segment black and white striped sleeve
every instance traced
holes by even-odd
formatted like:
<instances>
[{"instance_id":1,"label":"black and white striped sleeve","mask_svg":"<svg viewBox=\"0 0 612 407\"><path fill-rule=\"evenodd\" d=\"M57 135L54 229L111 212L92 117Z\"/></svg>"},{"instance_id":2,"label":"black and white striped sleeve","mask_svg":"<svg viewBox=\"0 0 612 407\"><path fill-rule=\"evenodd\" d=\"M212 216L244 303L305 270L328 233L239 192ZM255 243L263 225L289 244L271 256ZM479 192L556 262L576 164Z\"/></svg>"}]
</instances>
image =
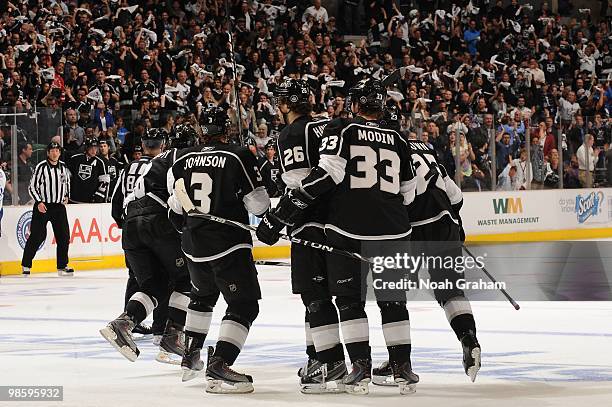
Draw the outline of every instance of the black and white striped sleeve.
<instances>
[{"instance_id":1,"label":"black and white striped sleeve","mask_svg":"<svg viewBox=\"0 0 612 407\"><path fill-rule=\"evenodd\" d=\"M64 199L68 200L70 196L71 180L71 174L67 167L64 163L62 163L63 167L63 171L65 176L65 181L66 193L63 199L64 201Z\"/></svg>"},{"instance_id":2,"label":"black and white striped sleeve","mask_svg":"<svg viewBox=\"0 0 612 407\"><path fill-rule=\"evenodd\" d=\"M46 161L44 161L39 163L36 167L33 175L30 181L29 192L32 198L37 202L43 202L43 195L40 189L42 183L44 179L44 171L46 166Z\"/></svg>"}]
</instances>

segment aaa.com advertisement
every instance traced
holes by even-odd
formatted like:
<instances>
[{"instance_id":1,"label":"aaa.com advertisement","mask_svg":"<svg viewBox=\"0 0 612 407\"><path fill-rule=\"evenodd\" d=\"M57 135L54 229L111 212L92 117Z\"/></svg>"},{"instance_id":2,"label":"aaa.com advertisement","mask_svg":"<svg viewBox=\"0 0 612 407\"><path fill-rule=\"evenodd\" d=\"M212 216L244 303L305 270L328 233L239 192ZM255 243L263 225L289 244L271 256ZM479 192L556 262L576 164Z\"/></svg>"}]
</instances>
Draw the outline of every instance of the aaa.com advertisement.
<instances>
[{"instance_id":1,"label":"aaa.com advertisement","mask_svg":"<svg viewBox=\"0 0 612 407\"><path fill-rule=\"evenodd\" d=\"M67 205L67 212L71 234L70 255L74 257L99 257L118 254L122 253L121 246L121 231L117 226L110 215L110 204L84 204L80 205ZM20 206L16 207L5 207L2 222L2 235L0 239L0 261L13 261L21 258L25 244L29 235L32 216L32 207ZM56 249L54 236L51 224L48 223L46 240L41 246L37 255L36 259L54 258Z\"/></svg>"}]
</instances>

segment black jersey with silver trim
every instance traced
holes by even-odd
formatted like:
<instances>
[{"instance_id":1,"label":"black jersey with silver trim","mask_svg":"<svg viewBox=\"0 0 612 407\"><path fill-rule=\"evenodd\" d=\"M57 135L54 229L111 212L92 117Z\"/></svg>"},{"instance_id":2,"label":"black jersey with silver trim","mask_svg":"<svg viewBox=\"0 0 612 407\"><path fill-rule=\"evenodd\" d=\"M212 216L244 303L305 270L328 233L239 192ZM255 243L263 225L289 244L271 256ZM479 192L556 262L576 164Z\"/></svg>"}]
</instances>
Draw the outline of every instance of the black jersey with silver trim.
<instances>
[{"instance_id":1,"label":"black jersey with silver trim","mask_svg":"<svg viewBox=\"0 0 612 407\"><path fill-rule=\"evenodd\" d=\"M414 201L409 207L410 220L413 227L435 222L445 216L449 216L456 224L460 222L457 206L460 208L463 199L461 191L448 174L444 166L438 162L436 152L423 142L419 140L408 140L413 164L417 181L416 186L416 195Z\"/></svg>"},{"instance_id":2,"label":"black jersey with silver trim","mask_svg":"<svg viewBox=\"0 0 612 407\"><path fill-rule=\"evenodd\" d=\"M168 173L168 185L171 195L167 203L176 214L183 214L181 204L173 193L177 180L183 179L190 199L199 211L220 217L248 224L250 212L261 217L269 207L270 201L260 174L255 156L246 147L219 143L203 146L198 146L181 151ZM182 246L185 253L192 261L201 262L214 260L240 248L252 248L251 232L204 219L188 216L182 235Z\"/></svg>"},{"instance_id":3,"label":"black jersey with silver trim","mask_svg":"<svg viewBox=\"0 0 612 407\"><path fill-rule=\"evenodd\" d=\"M353 119L335 119L325 127L320 146L320 162L301 183L305 192L315 198L333 190L329 199L329 213L325 228L349 237L362 240L385 240L405 238L412 231L406 206L413 202L416 183L407 141L396 131L383 128L376 122L359 117Z\"/></svg>"},{"instance_id":4,"label":"black jersey with silver trim","mask_svg":"<svg viewBox=\"0 0 612 407\"><path fill-rule=\"evenodd\" d=\"M168 185L167 181L168 173L179 153L178 149L175 148L165 151L150 160L145 167L143 173L138 179L135 187L133 191L125 200L124 206L128 206L131 201L145 198L150 200L152 204L147 207L147 213L166 212L168 208L167 202L170 195L168 191Z\"/></svg>"},{"instance_id":5,"label":"black jersey with silver trim","mask_svg":"<svg viewBox=\"0 0 612 407\"><path fill-rule=\"evenodd\" d=\"M140 176L143 174L147 164L152 160L152 157L146 156L142 156L140 159L130 162L125 169L122 170L120 174L111 198L111 213L113 218L119 227L122 227L124 215L125 199L130 193L132 193Z\"/></svg>"},{"instance_id":6,"label":"black jersey with silver trim","mask_svg":"<svg viewBox=\"0 0 612 407\"><path fill-rule=\"evenodd\" d=\"M277 141L277 148L281 169L281 179L289 189L299 188L302 182L308 175L311 169L319 164L319 149L325 126L331 121L327 120L316 120L306 115L298 118L282 130ZM291 233L296 235L305 227L314 227L323 228L327 218L327 203L325 198L321 197L317 202L307 208L301 219L297 221Z\"/></svg>"}]
</instances>

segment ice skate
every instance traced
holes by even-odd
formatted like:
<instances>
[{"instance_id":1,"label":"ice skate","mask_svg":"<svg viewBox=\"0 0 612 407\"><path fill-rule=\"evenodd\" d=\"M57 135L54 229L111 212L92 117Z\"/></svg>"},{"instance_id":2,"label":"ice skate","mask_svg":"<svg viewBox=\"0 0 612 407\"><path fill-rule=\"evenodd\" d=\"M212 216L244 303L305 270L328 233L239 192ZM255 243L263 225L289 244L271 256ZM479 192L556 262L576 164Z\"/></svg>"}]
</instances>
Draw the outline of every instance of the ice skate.
<instances>
[{"instance_id":1,"label":"ice skate","mask_svg":"<svg viewBox=\"0 0 612 407\"><path fill-rule=\"evenodd\" d=\"M124 312L116 319L112 321L104 328L99 331L102 336L118 351L129 360L133 362L136 360L140 352L133 340L131 333L134 327L134 323L128 315Z\"/></svg>"},{"instance_id":2,"label":"ice skate","mask_svg":"<svg viewBox=\"0 0 612 407\"><path fill-rule=\"evenodd\" d=\"M412 371L411 362L407 361L401 364L395 363L390 363L393 373L395 383L399 386L400 392L401 395L411 394L416 392L416 385L419 381L419 376Z\"/></svg>"},{"instance_id":3,"label":"ice skate","mask_svg":"<svg viewBox=\"0 0 612 407\"><path fill-rule=\"evenodd\" d=\"M204 366L204 362L200 358L200 349L190 351L183 356L181 363L181 367L183 371L182 376L182 381L185 382L191 380L197 376L199 372L203 370Z\"/></svg>"},{"instance_id":4,"label":"ice skate","mask_svg":"<svg viewBox=\"0 0 612 407\"><path fill-rule=\"evenodd\" d=\"M365 395L369 393L369 389L368 385L371 381L372 362L368 359L361 359L353 362L351 372L344 378L343 382L345 386L345 391L350 394Z\"/></svg>"},{"instance_id":5,"label":"ice skate","mask_svg":"<svg viewBox=\"0 0 612 407\"><path fill-rule=\"evenodd\" d=\"M150 339L153 333L152 328L144 323L139 323L141 324L136 325L132 331L132 336L135 341L141 341L146 339ZM158 347L161 340L161 335L159 335L160 339L156 344L155 341L155 337L153 337L153 344Z\"/></svg>"},{"instance_id":6,"label":"ice skate","mask_svg":"<svg viewBox=\"0 0 612 407\"><path fill-rule=\"evenodd\" d=\"M394 381L393 372L389 363L389 361L384 361L379 367L373 368L372 375L372 380L373 384L381 386L395 386L399 385Z\"/></svg>"},{"instance_id":7,"label":"ice skate","mask_svg":"<svg viewBox=\"0 0 612 407\"><path fill-rule=\"evenodd\" d=\"M185 353L184 332L177 326L173 323L169 321L160 342L158 355L156 356L156 360L161 363L164 363L176 365L181 365L181 359Z\"/></svg>"},{"instance_id":8,"label":"ice skate","mask_svg":"<svg viewBox=\"0 0 612 407\"><path fill-rule=\"evenodd\" d=\"M31 269L28 267L22 267L22 277L29 277L31 272Z\"/></svg>"},{"instance_id":9,"label":"ice skate","mask_svg":"<svg viewBox=\"0 0 612 407\"><path fill-rule=\"evenodd\" d=\"M63 268L57 270L58 274L58 276L63 277L69 277L74 275L74 270L70 268Z\"/></svg>"},{"instance_id":10,"label":"ice skate","mask_svg":"<svg viewBox=\"0 0 612 407\"><path fill-rule=\"evenodd\" d=\"M233 371L221 357L213 356L213 347L208 347L208 362L206 371L207 383L206 392L211 393L223 394L238 393L250 393L254 391L253 385L253 381L251 376Z\"/></svg>"},{"instance_id":11,"label":"ice skate","mask_svg":"<svg viewBox=\"0 0 612 407\"><path fill-rule=\"evenodd\" d=\"M474 333L470 332L461 339L461 341L463 352L463 365L465 372L470 378L473 383L476 379L477 374L481 366L481 349Z\"/></svg>"},{"instance_id":12,"label":"ice skate","mask_svg":"<svg viewBox=\"0 0 612 407\"><path fill-rule=\"evenodd\" d=\"M313 359L315 363L310 363L303 369L300 381L300 389L303 394L341 393L345 391L345 386L343 382L344 377L348 374L344 360L330 363L322 363Z\"/></svg>"},{"instance_id":13,"label":"ice skate","mask_svg":"<svg viewBox=\"0 0 612 407\"><path fill-rule=\"evenodd\" d=\"M305 374L303 373L309 370L311 365L319 363L315 358L308 358L308 359L305 366L299 368L297 374L300 378Z\"/></svg>"}]
</instances>

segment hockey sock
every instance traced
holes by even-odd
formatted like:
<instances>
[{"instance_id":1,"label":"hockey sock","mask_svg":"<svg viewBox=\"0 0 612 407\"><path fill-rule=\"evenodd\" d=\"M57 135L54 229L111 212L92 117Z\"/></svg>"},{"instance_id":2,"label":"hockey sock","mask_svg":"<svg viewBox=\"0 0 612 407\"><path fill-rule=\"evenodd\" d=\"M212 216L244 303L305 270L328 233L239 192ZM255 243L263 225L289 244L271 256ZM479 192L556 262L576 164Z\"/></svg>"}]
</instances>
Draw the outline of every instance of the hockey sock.
<instances>
[{"instance_id":1,"label":"hockey sock","mask_svg":"<svg viewBox=\"0 0 612 407\"><path fill-rule=\"evenodd\" d=\"M173 291L171 295L170 294L168 316L176 325L184 326L186 319L186 315L190 301L188 293L184 293Z\"/></svg>"},{"instance_id":2,"label":"hockey sock","mask_svg":"<svg viewBox=\"0 0 612 407\"><path fill-rule=\"evenodd\" d=\"M360 359L366 359L371 360L371 349L369 343L369 328L367 316L365 312L365 303L350 297L336 297L336 303L340 317L342 333L346 348L352 363Z\"/></svg>"},{"instance_id":3,"label":"hockey sock","mask_svg":"<svg viewBox=\"0 0 612 407\"><path fill-rule=\"evenodd\" d=\"M476 333L476 325L469 300L463 296L458 296L452 298L444 303L443 306L447 319L456 335L459 340L467 334L471 332L475 335Z\"/></svg>"},{"instance_id":4,"label":"hockey sock","mask_svg":"<svg viewBox=\"0 0 612 407\"><path fill-rule=\"evenodd\" d=\"M125 308L125 311L130 318L134 321L135 325L137 325L147 318L147 316L151 314L157 305L157 300L153 297L151 297L146 294L142 292L138 291L132 295L127 304Z\"/></svg>"},{"instance_id":5,"label":"hockey sock","mask_svg":"<svg viewBox=\"0 0 612 407\"><path fill-rule=\"evenodd\" d=\"M211 323L214 305L216 302L217 297L197 297L190 300L187 311L185 323L185 334L200 341L203 344L206 337L209 331Z\"/></svg>"},{"instance_id":6,"label":"hockey sock","mask_svg":"<svg viewBox=\"0 0 612 407\"><path fill-rule=\"evenodd\" d=\"M316 352L313 341L310 327L309 318L309 313L307 309L305 312L305 335L306 349L306 353L309 359L316 359Z\"/></svg>"},{"instance_id":7,"label":"hockey sock","mask_svg":"<svg viewBox=\"0 0 612 407\"><path fill-rule=\"evenodd\" d=\"M222 320L214 355L220 357L230 366L235 362L247 338L249 330L259 311L258 301L248 301L246 302L230 302L225 315Z\"/></svg>"},{"instance_id":8,"label":"hockey sock","mask_svg":"<svg viewBox=\"0 0 612 407\"><path fill-rule=\"evenodd\" d=\"M310 329L314 346L316 350L317 360L324 363L336 362L345 358L343 348L340 340L339 323L336 309L331 300L332 299L323 299L310 302L308 306L308 310L310 322Z\"/></svg>"},{"instance_id":9,"label":"hockey sock","mask_svg":"<svg viewBox=\"0 0 612 407\"><path fill-rule=\"evenodd\" d=\"M411 348L410 323L408 311L404 302L378 302L381 313L382 321L382 328L389 355L389 360L402 364L403 363L410 360Z\"/></svg>"}]
</instances>

